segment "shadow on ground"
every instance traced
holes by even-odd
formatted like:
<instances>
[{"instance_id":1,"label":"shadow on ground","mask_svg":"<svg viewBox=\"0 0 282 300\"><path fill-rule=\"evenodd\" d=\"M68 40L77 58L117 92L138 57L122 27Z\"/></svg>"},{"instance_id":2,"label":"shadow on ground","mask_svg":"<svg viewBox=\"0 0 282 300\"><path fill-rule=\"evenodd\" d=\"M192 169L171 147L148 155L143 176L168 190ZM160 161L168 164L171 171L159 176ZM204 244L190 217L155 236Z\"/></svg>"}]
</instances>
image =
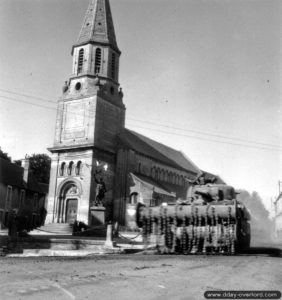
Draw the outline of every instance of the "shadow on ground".
<instances>
[{"instance_id":1,"label":"shadow on ground","mask_svg":"<svg viewBox=\"0 0 282 300\"><path fill-rule=\"evenodd\" d=\"M239 255L264 255L272 257L282 257L282 251L280 248L270 247L252 247L245 251L243 251L245 252Z\"/></svg>"},{"instance_id":2,"label":"shadow on ground","mask_svg":"<svg viewBox=\"0 0 282 300\"><path fill-rule=\"evenodd\" d=\"M242 255L263 255L273 257L282 257L282 243L274 240L269 240L258 241L256 240L252 241L251 247L245 251L244 252Z\"/></svg>"}]
</instances>

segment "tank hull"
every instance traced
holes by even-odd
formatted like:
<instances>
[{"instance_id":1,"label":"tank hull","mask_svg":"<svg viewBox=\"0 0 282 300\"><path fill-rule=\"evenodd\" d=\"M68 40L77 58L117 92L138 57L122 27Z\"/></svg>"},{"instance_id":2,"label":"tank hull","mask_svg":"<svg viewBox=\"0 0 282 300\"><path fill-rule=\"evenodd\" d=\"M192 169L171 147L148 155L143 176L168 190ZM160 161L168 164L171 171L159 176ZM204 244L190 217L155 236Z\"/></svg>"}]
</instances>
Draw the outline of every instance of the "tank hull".
<instances>
[{"instance_id":1,"label":"tank hull","mask_svg":"<svg viewBox=\"0 0 282 300\"><path fill-rule=\"evenodd\" d=\"M142 229L144 242L146 245L151 244L155 244L156 248L162 253L173 253L194 254L198 253L209 254L234 254L243 251L250 246L250 232L249 215L239 202L234 200L224 203L213 203L206 205L178 205L154 207L146 207L140 204L137 208L137 225Z\"/></svg>"}]
</instances>

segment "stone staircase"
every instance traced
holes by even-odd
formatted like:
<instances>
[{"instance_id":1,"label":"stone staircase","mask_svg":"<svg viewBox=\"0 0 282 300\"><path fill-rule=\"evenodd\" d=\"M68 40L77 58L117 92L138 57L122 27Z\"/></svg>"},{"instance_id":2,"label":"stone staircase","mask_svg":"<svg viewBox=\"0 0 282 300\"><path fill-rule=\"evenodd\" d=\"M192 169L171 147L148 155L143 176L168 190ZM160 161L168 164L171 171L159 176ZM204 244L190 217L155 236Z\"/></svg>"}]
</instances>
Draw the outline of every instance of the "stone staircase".
<instances>
[{"instance_id":1,"label":"stone staircase","mask_svg":"<svg viewBox=\"0 0 282 300\"><path fill-rule=\"evenodd\" d=\"M106 237L106 227L105 225L101 225L89 228L88 229L83 231L77 232L73 234L73 226L72 224L64 223L50 223L35 229L30 232L29 231L29 235L60 235L67 236L72 235L76 236L97 237Z\"/></svg>"},{"instance_id":2,"label":"stone staircase","mask_svg":"<svg viewBox=\"0 0 282 300\"><path fill-rule=\"evenodd\" d=\"M72 235L73 227L73 225L72 224L64 223L49 223L33 230L29 233L30 235L37 234L58 235Z\"/></svg>"}]
</instances>

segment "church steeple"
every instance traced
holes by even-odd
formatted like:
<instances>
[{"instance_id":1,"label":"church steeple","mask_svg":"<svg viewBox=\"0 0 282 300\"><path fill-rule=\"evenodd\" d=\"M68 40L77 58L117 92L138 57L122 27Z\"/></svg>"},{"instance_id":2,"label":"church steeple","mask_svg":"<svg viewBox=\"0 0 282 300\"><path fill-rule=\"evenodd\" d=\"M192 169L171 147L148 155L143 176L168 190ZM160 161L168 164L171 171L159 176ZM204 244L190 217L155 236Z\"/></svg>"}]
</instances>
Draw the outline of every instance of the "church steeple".
<instances>
[{"instance_id":1,"label":"church steeple","mask_svg":"<svg viewBox=\"0 0 282 300\"><path fill-rule=\"evenodd\" d=\"M104 85L112 85L113 93L117 90L119 85L118 80L120 50L118 48L114 29L109 0L91 0L77 41L72 47L73 63L72 74L71 79L84 77L93 78L98 76L101 84Z\"/></svg>"},{"instance_id":2,"label":"church steeple","mask_svg":"<svg viewBox=\"0 0 282 300\"><path fill-rule=\"evenodd\" d=\"M120 52L117 45L109 3L109 0L91 0L87 10L85 19L77 41L72 48L73 63L71 75L63 87L63 92L58 102L55 130L54 146L48 149L53 153L48 204L48 221L59 222L71 222L76 219L88 224L92 224L96 218L91 212L92 201L96 196L95 172L96 166L101 164L109 167L106 175L108 191L114 190L115 166L118 148L118 138L124 130L125 120L125 106L123 102L123 92L119 87L118 76ZM107 192L105 202L112 208L113 192ZM68 197L70 190L74 187L75 191L72 195L72 200Z\"/></svg>"},{"instance_id":3,"label":"church steeple","mask_svg":"<svg viewBox=\"0 0 282 300\"><path fill-rule=\"evenodd\" d=\"M95 43L103 45L107 45L111 47L118 52L120 52L117 45L114 27L109 2L109 0L91 0L88 8L86 14L77 42L75 46L82 45L88 43Z\"/></svg>"}]
</instances>

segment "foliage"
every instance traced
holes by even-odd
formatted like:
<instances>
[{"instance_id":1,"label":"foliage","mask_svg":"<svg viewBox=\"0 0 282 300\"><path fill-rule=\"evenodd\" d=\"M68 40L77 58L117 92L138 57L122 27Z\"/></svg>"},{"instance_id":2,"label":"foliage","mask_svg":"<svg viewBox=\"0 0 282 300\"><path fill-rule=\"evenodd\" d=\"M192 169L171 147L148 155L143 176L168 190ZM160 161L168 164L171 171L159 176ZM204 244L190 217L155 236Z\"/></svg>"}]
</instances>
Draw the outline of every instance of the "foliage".
<instances>
[{"instance_id":1,"label":"foliage","mask_svg":"<svg viewBox=\"0 0 282 300\"><path fill-rule=\"evenodd\" d=\"M14 160L13 163L21 167L22 165L22 160Z\"/></svg>"},{"instance_id":2,"label":"foliage","mask_svg":"<svg viewBox=\"0 0 282 300\"><path fill-rule=\"evenodd\" d=\"M248 191L244 190L239 190L240 194L238 195L238 199L243 202L252 213L253 214L257 217L262 219L266 219L269 217L269 213L264 206L261 198L257 192L253 192L251 195Z\"/></svg>"},{"instance_id":3,"label":"foliage","mask_svg":"<svg viewBox=\"0 0 282 300\"><path fill-rule=\"evenodd\" d=\"M33 174L36 178L38 182L49 184L50 173L51 163L51 159L48 155L44 154L34 154L29 158L30 164L30 169Z\"/></svg>"},{"instance_id":4,"label":"foliage","mask_svg":"<svg viewBox=\"0 0 282 300\"><path fill-rule=\"evenodd\" d=\"M0 158L1 158L10 162L11 162L11 158L7 155L9 154L3 152L0 146Z\"/></svg>"},{"instance_id":5,"label":"foliage","mask_svg":"<svg viewBox=\"0 0 282 300\"><path fill-rule=\"evenodd\" d=\"M271 237L274 227L273 221L269 218L269 213L265 207L261 198L257 192L252 192L251 195L248 191L244 190L239 190L238 200L242 202L248 209L251 215L251 222L252 232L255 231L255 235L260 237L265 240L266 239Z\"/></svg>"}]
</instances>

